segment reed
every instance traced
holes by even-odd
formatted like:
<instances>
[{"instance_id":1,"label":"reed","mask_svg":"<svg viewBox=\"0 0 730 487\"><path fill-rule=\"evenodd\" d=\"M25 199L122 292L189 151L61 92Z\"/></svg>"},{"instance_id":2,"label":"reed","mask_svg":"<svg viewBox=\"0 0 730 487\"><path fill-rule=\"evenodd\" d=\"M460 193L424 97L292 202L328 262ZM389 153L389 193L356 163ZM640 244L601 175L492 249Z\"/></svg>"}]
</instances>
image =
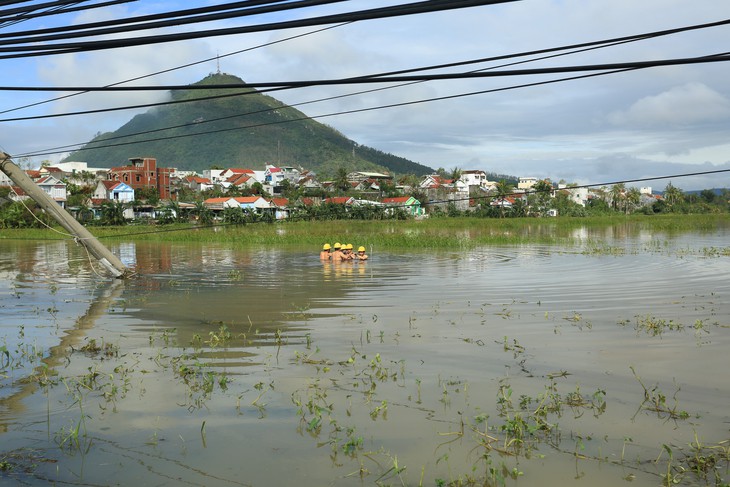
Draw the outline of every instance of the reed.
<instances>
[{"instance_id":1,"label":"reed","mask_svg":"<svg viewBox=\"0 0 730 487\"><path fill-rule=\"evenodd\" d=\"M570 245L581 242L575 231L580 229L597 230L595 238L601 240L602 230L612 235L619 233L629 235L647 230L670 235L690 231L714 231L718 228L730 228L730 216L723 214L702 215L655 215L606 216L582 218L550 218L489 219L470 217L439 217L419 221L411 220L363 221L351 220L263 223L243 225L225 225L210 227L198 227L188 224L178 224L161 227L150 226L92 227L91 232L103 242L113 240L169 242L216 243L238 246L318 246L325 242L351 242L360 245L376 245L380 248L428 249L445 248L462 249L488 245L519 245L523 244ZM49 240L70 239L63 234L47 229L5 229L0 236L0 240Z\"/></svg>"}]
</instances>

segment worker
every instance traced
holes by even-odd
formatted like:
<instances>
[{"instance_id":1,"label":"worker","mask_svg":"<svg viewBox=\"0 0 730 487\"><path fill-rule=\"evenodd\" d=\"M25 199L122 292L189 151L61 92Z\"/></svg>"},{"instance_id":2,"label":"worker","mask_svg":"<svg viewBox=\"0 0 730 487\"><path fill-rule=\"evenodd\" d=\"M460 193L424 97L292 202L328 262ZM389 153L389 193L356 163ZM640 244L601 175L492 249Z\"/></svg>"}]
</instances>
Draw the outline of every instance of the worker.
<instances>
[{"instance_id":1,"label":"worker","mask_svg":"<svg viewBox=\"0 0 730 487\"><path fill-rule=\"evenodd\" d=\"M340 262L346 259L342 251L342 245L338 242L334 244L333 248L334 250L331 255L331 260L335 262Z\"/></svg>"},{"instance_id":2,"label":"worker","mask_svg":"<svg viewBox=\"0 0 730 487\"><path fill-rule=\"evenodd\" d=\"M356 257L359 260L367 260L369 255L365 254L365 248L364 246L360 246L358 249L358 251Z\"/></svg>"},{"instance_id":3,"label":"worker","mask_svg":"<svg viewBox=\"0 0 730 487\"><path fill-rule=\"evenodd\" d=\"M330 260L331 258L331 247L329 243L325 243L323 246L322 250L320 253L320 260Z\"/></svg>"},{"instance_id":4,"label":"worker","mask_svg":"<svg viewBox=\"0 0 730 487\"><path fill-rule=\"evenodd\" d=\"M346 260L353 260L354 258L353 249L353 245L351 244L347 244L345 248L345 256Z\"/></svg>"}]
</instances>

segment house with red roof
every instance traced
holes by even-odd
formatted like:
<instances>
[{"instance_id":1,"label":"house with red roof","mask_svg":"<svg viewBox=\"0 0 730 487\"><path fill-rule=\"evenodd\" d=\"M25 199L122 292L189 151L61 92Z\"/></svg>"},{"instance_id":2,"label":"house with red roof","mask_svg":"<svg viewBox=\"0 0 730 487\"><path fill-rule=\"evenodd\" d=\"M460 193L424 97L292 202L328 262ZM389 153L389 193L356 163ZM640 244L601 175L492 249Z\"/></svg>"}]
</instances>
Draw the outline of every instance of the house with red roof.
<instances>
[{"instance_id":1,"label":"house with red roof","mask_svg":"<svg viewBox=\"0 0 730 487\"><path fill-rule=\"evenodd\" d=\"M420 201L411 196L402 196L398 197L383 198L382 202L385 206L391 208L389 209L401 208L407 212L412 216L421 216L425 214L425 210L422 207Z\"/></svg>"},{"instance_id":2,"label":"house with red roof","mask_svg":"<svg viewBox=\"0 0 730 487\"><path fill-rule=\"evenodd\" d=\"M155 158L138 158L129 158L130 165L115 167L109 170L108 177L109 180L122 182L134 189L151 188L156 189L161 199L168 199L172 196L170 191L172 180L171 174L175 172L174 168L157 167L157 162Z\"/></svg>"},{"instance_id":3,"label":"house with red roof","mask_svg":"<svg viewBox=\"0 0 730 487\"><path fill-rule=\"evenodd\" d=\"M102 180L97 183L97 185L91 196L92 200L101 200L99 201L109 200L117 202L132 202L135 198L134 189L123 182L111 180Z\"/></svg>"},{"instance_id":4,"label":"house with red roof","mask_svg":"<svg viewBox=\"0 0 730 487\"><path fill-rule=\"evenodd\" d=\"M183 179L183 184L189 188L194 191L204 191L212 189L214 186L213 182L208 178L197 176L188 176Z\"/></svg>"},{"instance_id":5,"label":"house with red roof","mask_svg":"<svg viewBox=\"0 0 730 487\"><path fill-rule=\"evenodd\" d=\"M66 184L53 176L45 176L35 181L35 184L46 193L55 201L64 207L67 199L67 189Z\"/></svg>"},{"instance_id":6,"label":"house with red roof","mask_svg":"<svg viewBox=\"0 0 730 487\"><path fill-rule=\"evenodd\" d=\"M355 197L350 197L344 196L342 197L329 197L324 200L324 203L328 204L351 205L355 202Z\"/></svg>"},{"instance_id":7,"label":"house with red roof","mask_svg":"<svg viewBox=\"0 0 730 487\"><path fill-rule=\"evenodd\" d=\"M289 204L289 200L286 198L273 198L269 200L270 204L274 211L274 215L276 220L282 220L288 218L290 214Z\"/></svg>"}]
</instances>

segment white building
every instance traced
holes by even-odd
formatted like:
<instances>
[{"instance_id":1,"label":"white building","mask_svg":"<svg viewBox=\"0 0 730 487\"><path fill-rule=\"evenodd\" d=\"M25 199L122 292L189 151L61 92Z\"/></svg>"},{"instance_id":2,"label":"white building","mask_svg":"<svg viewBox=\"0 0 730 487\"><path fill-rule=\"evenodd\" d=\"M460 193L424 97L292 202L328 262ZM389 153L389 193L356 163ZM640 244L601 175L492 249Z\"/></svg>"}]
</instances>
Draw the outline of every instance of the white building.
<instances>
[{"instance_id":1,"label":"white building","mask_svg":"<svg viewBox=\"0 0 730 487\"><path fill-rule=\"evenodd\" d=\"M532 188L538 181L538 179L534 177L519 177L518 182L517 189L524 190L528 190Z\"/></svg>"}]
</instances>

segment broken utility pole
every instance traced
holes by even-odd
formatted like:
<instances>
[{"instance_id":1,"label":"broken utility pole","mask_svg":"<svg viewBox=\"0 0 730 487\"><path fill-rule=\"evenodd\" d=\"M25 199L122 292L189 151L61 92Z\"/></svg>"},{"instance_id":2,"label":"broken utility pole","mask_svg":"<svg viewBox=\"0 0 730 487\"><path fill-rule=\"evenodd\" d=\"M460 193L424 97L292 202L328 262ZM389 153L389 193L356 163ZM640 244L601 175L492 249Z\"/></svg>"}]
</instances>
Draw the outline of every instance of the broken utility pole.
<instances>
[{"instance_id":1,"label":"broken utility pole","mask_svg":"<svg viewBox=\"0 0 730 487\"><path fill-rule=\"evenodd\" d=\"M102 265L114 278L127 278L132 274L113 253L103 245L81 224L45 192L38 187L23 170L13 163L9 155L0 151L0 169L4 173L46 212L52 216L62 227L76 237L76 241L85 247Z\"/></svg>"}]
</instances>

